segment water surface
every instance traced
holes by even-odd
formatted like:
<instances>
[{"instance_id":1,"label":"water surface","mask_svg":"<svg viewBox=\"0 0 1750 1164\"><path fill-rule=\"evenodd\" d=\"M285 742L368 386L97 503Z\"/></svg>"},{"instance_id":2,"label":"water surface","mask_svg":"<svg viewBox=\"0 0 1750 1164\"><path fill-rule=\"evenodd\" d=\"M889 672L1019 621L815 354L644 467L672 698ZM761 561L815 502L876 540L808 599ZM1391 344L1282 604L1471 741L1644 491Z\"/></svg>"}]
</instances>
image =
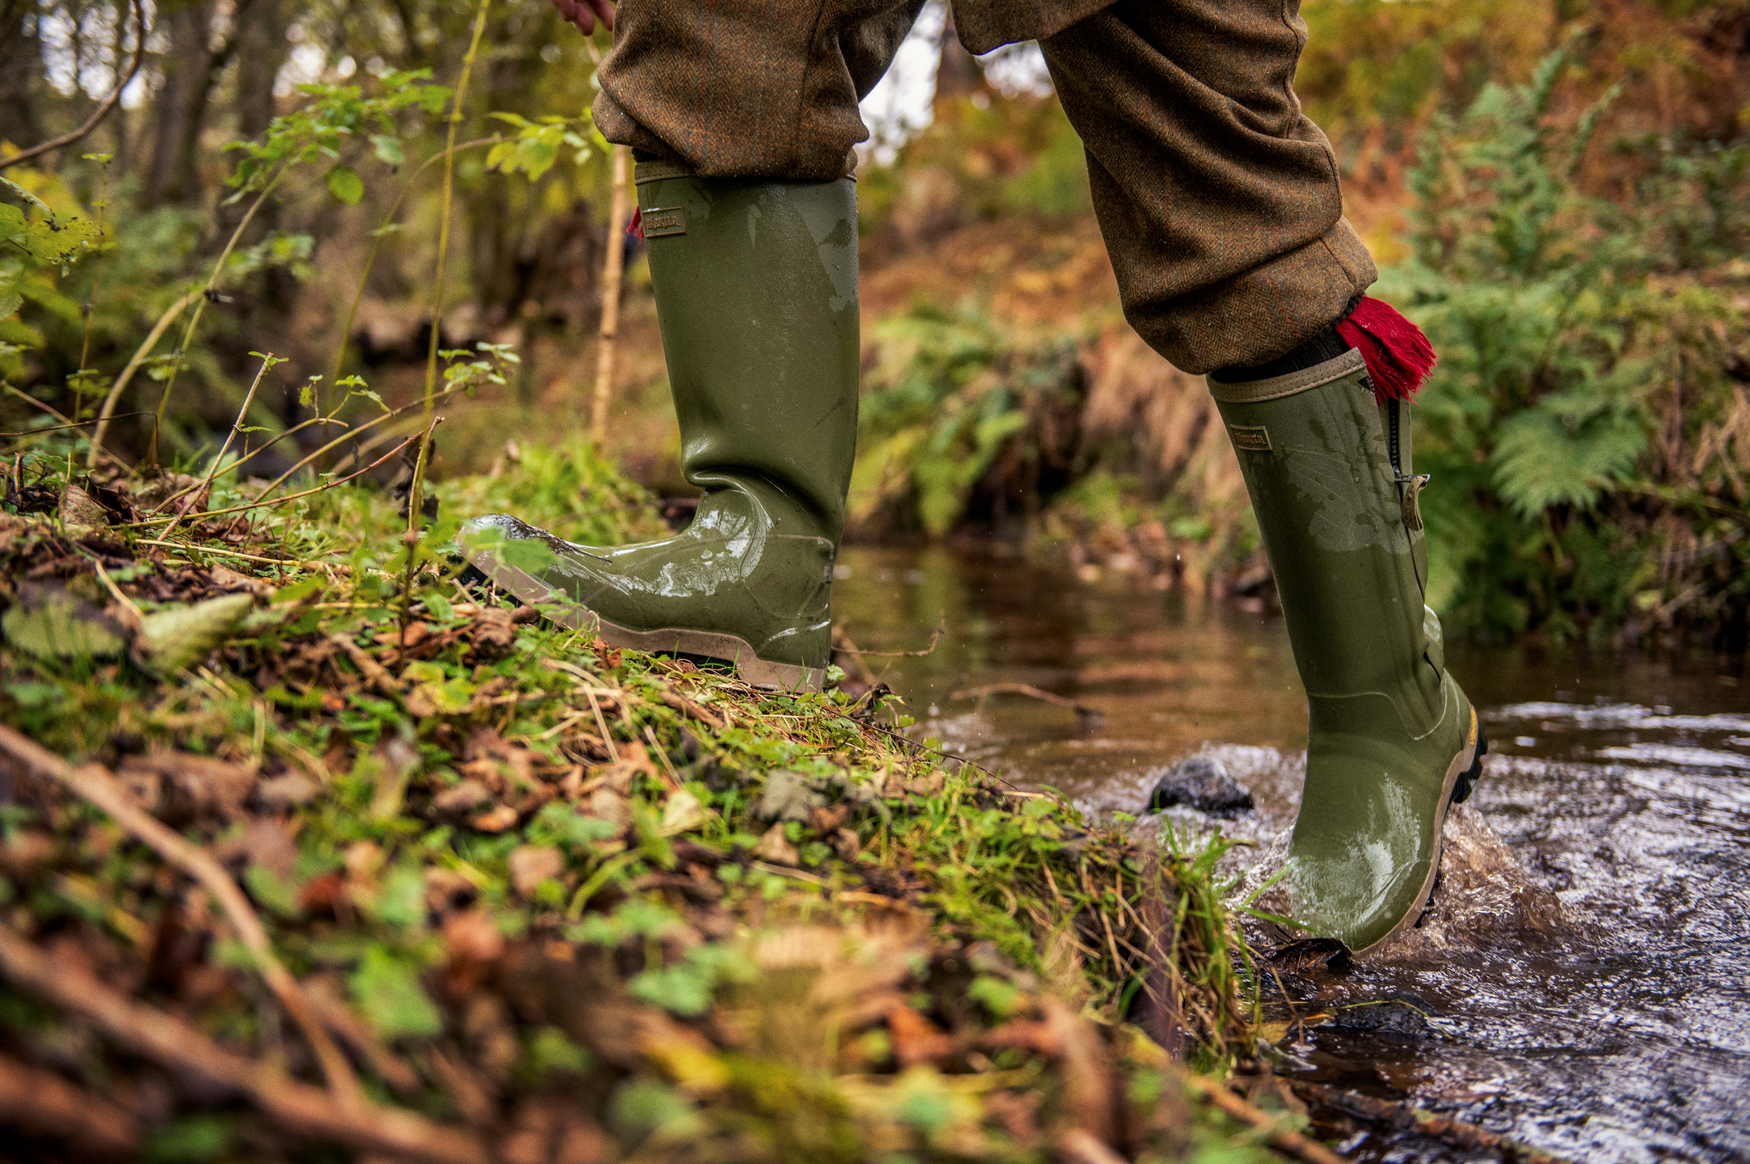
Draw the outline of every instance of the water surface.
<instances>
[{"instance_id":1,"label":"water surface","mask_svg":"<svg viewBox=\"0 0 1750 1164\"><path fill-rule=\"evenodd\" d=\"M1493 747L1477 795L1449 821L1441 885L1420 929L1342 976L1287 977L1270 1004L1276 1017L1328 1015L1283 1044L1286 1071L1457 1116L1581 1162L1750 1161L1750 679L1743 662L1701 654L1605 656L1576 651L1454 648L1450 665L1486 720ZM928 657L865 657L864 662L907 700L924 733L1021 783L1056 787L1090 810L1140 813L1162 768L1197 752L1211 752L1254 793L1257 811L1222 826L1256 845L1245 851L1257 877L1280 861L1297 805L1306 738L1305 703L1279 617L1231 603L1204 601L1119 569L1082 577L992 547L975 552L851 547L843 553L834 609L858 647L871 652L917 650L943 625L943 639ZM1362 1137L1344 1147L1363 1160L1449 1159L1431 1144ZM997 684L1024 684L1075 700L1099 716L1009 693L975 694ZM1169 812L1180 826L1215 827L1192 809Z\"/></svg>"}]
</instances>

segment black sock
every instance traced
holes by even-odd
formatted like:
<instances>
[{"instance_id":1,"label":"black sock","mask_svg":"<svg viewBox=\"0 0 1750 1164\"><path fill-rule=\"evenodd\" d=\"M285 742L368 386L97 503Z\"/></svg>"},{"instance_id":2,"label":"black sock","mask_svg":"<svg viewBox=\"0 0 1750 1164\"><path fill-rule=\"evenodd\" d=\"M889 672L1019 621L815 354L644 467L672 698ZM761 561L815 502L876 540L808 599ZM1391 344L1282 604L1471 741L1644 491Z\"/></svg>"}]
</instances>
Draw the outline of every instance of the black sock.
<instances>
[{"instance_id":1,"label":"black sock","mask_svg":"<svg viewBox=\"0 0 1750 1164\"><path fill-rule=\"evenodd\" d=\"M1210 378L1220 383L1238 383L1268 379L1319 365L1344 354L1351 346L1336 333L1335 325L1348 317L1362 296L1356 296L1332 324L1288 352L1264 364L1252 366L1229 366L1210 373Z\"/></svg>"}]
</instances>

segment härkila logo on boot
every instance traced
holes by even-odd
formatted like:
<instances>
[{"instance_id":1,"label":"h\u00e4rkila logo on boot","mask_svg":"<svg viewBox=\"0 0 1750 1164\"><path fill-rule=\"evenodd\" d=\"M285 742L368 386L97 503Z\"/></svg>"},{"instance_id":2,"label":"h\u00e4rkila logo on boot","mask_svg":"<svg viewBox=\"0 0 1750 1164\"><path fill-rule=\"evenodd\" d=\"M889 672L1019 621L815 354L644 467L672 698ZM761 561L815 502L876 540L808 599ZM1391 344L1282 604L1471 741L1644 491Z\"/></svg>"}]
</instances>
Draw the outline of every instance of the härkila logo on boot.
<instances>
[{"instance_id":1,"label":"h\u00e4rkila logo on boot","mask_svg":"<svg viewBox=\"0 0 1750 1164\"><path fill-rule=\"evenodd\" d=\"M1236 449L1251 451L1271 451L1272 447L1266 426L1228 425L1232 442Z\"/></svg>"},{"instance_id":2,"label":"h\u00e4rkila logo on boot","mask_svg":"<svg viewBox=\"0 0 1750 1164\"><path fill-rule=\"evenodd\" d=\"M641 226L645 238L661 237L686 233L686 218L683 206L653 208L641 213Z\"/></svg>"}]
</instances>

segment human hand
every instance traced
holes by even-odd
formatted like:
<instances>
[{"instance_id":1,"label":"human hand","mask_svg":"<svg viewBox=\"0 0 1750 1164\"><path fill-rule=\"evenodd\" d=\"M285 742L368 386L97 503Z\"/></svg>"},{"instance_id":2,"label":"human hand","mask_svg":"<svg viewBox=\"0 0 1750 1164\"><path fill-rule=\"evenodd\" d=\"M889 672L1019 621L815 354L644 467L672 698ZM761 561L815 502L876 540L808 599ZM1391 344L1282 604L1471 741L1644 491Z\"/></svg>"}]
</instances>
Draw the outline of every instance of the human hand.
<instances>
[{"instance_id":1,"label":"human hand","mask_svg":"<svg viewBox=\"0 0 1750 1164\"><path fill-rule=\"evenodd\" d=\"M598 18L604 28L612 29L614 22L614 0L552 0L563 19L573 24L585 35L593 34Z\"/></svg>"}]
</instances>

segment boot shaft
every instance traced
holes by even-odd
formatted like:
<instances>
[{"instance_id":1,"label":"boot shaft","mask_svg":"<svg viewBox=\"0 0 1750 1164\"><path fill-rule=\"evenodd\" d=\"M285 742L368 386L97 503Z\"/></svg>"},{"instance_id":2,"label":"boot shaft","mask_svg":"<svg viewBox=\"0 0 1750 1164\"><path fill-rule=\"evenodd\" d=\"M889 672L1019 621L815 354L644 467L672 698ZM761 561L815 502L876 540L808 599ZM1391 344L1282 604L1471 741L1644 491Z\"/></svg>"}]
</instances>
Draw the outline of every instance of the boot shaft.
<instances>
[{"instance_id":1,"label":"boot shaft","mask_svg":"<svg viewBox=\"0 0 1750 1164\"><path fill-rule=\"evenodd\" d=\"M1404 498L1408 484L1408 426L1398 425L1396 460L1359 353L1352 352L1312 369L1262 381L1210 385L1237 452L1276 581L1297 666L1315 710L1328 698L1375 692L1389 695L1409 727L1436 722L1445 708L1440 623L1425 606L1426 558L1419 518Z\"/></svg>"},{"instance_id":2,"label":"boot shaft","mask_svg":"<svg viewBox=\"0 0 1750 1164\"><path fill-rule=\"evenodd\" d=\"M842 535L856 437L859 364L858 266L854 182L784 183L674 176L671 165L640 164L639 203L673 396L682 436L682 467L687 480L707 492L733 487L759 495L761 503L837 544Z\"/></svg>"}]
</instances>

